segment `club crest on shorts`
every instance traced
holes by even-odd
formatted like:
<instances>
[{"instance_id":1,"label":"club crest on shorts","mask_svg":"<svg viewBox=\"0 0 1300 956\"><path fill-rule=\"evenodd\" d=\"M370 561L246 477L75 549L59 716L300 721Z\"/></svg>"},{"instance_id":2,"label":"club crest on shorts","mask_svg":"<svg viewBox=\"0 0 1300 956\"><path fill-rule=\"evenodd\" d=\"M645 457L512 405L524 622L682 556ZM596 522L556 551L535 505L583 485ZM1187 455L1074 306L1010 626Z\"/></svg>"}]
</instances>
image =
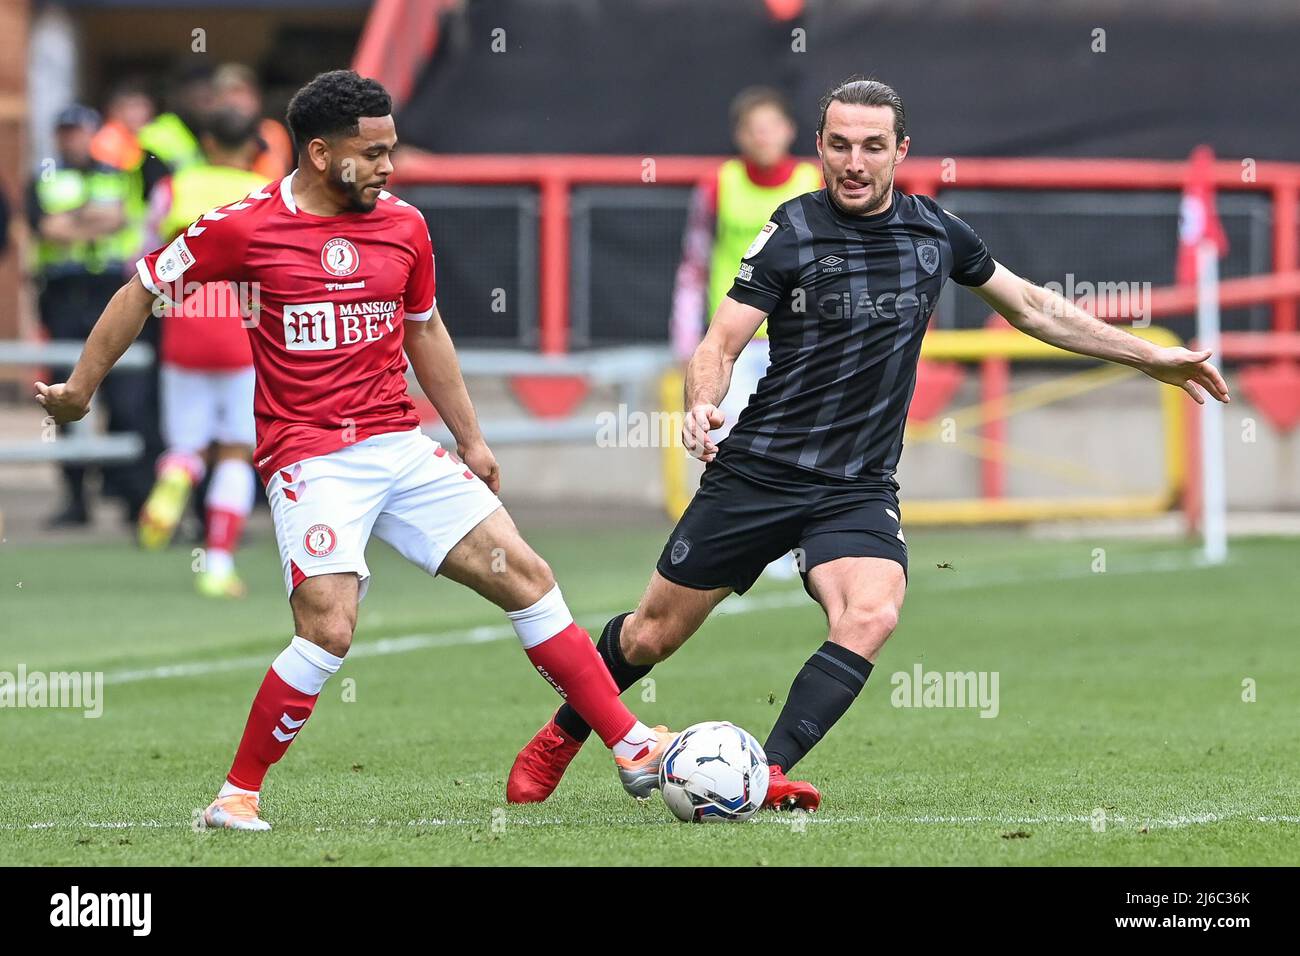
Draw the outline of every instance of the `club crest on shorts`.
<instances>
[{"instance_id":1,"label":"club crest on shorts","mask_svg":"<svg viewBox=\"0 0 1300 956\"><path fill-rule=\"evenodd\" d=\"M937 241L932 239L913 240L918 261L927 274L934 275L940 265L940 251Z\"/></svg>"},{"instance_id":2,"label":"club crest on shorts","mask_svg":"<svg viewBox=\"0 0 1300 956\"><path fill-rule=\"evenodd\" d=\"M322 248L321 259L322 267L332 275L340 277L348 276L354 273L359 265L359 255L355 247L349 240L339 237L328 240Z\"/></svg>"},{"instance_id":3,"label":"club crest on shorts","mask_svg":"<svg viewBox=\"0 0 1300 956\"><path fill-rule=\"evenodd\" d=\"M675 566L685 560L689 553L691 545L688 539L682 538L678 538L673 544L670 553L670 563Z\"/></svg>"},{"instance_id":4,"label":"club crest on shorts","mask_svg":"<svg viewBox=\"0 0 1300 956\"><path fill-rule=\"evenodd\" d=\"M316 524L309 528L304 536L304 548L311 555L318 558L327 556L333 552L337 543L337 537L333 529L325 524Z\"/></svg>"}]
</instances>

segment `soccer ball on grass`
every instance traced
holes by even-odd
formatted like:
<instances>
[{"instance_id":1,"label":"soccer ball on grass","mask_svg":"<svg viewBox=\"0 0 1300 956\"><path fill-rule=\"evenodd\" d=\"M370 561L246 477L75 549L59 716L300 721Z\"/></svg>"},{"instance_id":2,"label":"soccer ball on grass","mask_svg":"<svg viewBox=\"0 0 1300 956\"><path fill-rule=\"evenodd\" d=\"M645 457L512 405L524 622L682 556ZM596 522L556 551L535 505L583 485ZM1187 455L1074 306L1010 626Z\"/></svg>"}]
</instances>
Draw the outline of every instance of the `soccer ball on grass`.
<instances>
[{"instance_id":1,"label":"soccer ball on grass","mask_svg":"<svg viewBox=\"0 0 1300 956\"><path fill-rule=\"evenodd\" d=\"M751 734L726 721L710 721L693 725L680 733L669 747L660 765L660 788L665 803L677 819L687 822L746 821L763 806L769 783L769 768L763 749Z\"/></svg>"}]
</instances>

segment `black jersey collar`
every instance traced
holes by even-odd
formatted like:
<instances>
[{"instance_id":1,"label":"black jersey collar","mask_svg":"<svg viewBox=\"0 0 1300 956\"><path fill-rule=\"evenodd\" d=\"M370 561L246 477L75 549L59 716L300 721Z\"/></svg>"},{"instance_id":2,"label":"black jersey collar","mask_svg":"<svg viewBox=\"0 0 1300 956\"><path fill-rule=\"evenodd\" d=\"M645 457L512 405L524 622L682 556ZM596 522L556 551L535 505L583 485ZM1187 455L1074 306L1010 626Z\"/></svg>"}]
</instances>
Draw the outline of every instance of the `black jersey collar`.
<instances>
[{"instance_id":1,"label":"black jersey collar","mask_svg":"<svg viewBox=\"0 0 1300 956\"><path fill-rule=\"evenodd\" d=\"M821 191L822 196L832 216L838 223L855 228L866 228L886 222L897 212L901 195L897 188L892 189L890 206L885 210L868 216L855 216L845 213L835 202L828 187L824 187Z\"/></svg>"}]
</instances>

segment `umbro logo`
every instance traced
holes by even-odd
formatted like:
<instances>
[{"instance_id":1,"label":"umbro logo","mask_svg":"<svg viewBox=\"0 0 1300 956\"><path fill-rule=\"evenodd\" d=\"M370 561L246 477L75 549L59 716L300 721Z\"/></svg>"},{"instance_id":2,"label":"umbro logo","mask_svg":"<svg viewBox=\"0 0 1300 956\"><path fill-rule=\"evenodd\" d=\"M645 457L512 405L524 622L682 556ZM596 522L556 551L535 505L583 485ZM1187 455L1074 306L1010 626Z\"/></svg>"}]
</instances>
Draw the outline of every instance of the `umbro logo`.
<instances>
[{"instance_id":1,"label":"umbro logo","mask_svg":"<svg viewBox=\"0 0 1300 956\"><path fill-rule=\"evenodd\" d=\"M802 719L799 724L800 729L811 738L818 739L822 734L821 729L816 722L806 719Z\"/></svg>"},{"instance_id":2,"label":"umbro logo","mask_svg":"<svg viewBox=\"0 0 1300 956\"><path fill-rule=\"evenodd\" d=\"M845 261L841 256L831 254L818 260L821 267L821 274L835 273L839 273L843 272L843 265Z\"/></svg>"},{"instance_id":3,"label":"umbro logo","mask_svg":"<svg viewBox=\"0 0 1300 956\"><path fill-rule=\"evenodd\" d=\"M835 255L829 255L819 260L821 264L829 266L836 266L843 263L844 259Z\"/></svg>"}]
</instances>

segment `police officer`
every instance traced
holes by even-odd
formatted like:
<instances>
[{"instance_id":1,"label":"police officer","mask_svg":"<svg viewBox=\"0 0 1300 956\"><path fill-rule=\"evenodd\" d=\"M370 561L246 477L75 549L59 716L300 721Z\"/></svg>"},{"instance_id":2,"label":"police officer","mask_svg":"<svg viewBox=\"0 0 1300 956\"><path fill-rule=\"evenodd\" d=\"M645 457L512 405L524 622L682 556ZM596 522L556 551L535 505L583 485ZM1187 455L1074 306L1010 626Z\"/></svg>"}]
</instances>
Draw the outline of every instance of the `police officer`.
<instances>
[{"instance_id":1,"label":"police officer","mask_svg":"<svg viewBox=\"0 0 1300 956\"><path fill-rule=\"evenodd\" d=\"M28 215L36 239L34 273L37 283L40 318L52 341L82 343L105 305L122 284L125 267L137 250L140 235L126 215L132 180L121 172L93 160L89 146L100 121L98 112L76 103L59 113L56 122L57 159L45 161L28 190ZM104 469L104 492L123 498L132 522L150 486L152 455L160 442L156 435L156 391L151 373L117 372L105 382L110 432L136 432L145 441L147 455L138 461ZM49 521L51 527L83 525L89 521L85 484L86 466L67 462L63 467L66 500L64 508Z\"/></svg>"}]
</instances>

